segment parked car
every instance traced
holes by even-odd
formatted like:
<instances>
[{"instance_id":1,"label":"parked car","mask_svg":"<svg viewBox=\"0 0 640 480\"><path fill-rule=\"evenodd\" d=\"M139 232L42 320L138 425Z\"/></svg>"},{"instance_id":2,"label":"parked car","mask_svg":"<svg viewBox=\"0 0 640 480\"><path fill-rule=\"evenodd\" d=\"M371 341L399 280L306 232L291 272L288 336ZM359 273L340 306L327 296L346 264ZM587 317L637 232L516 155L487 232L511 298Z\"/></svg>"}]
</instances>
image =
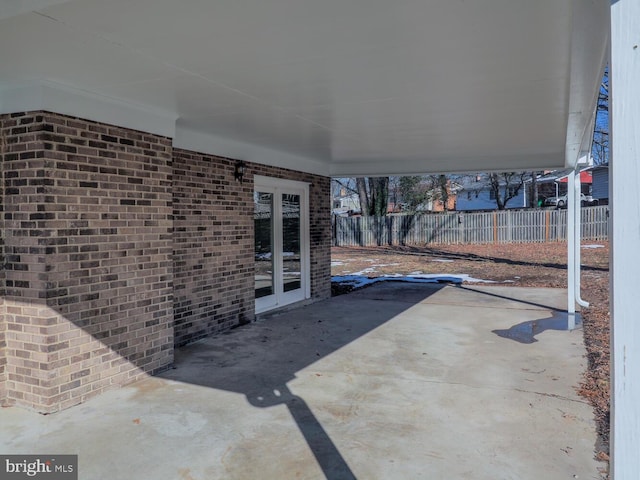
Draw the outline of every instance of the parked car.
<instances>
[{"instance_id":1,"label":"parked car","mask_svg":"<svg viewBox=\"0 0 640 480\"><path fill-rule=\"evenodd\" d=\"M544 206L552 206L561 209L567 207L567 194L562 196L555 197L550 197L545 199ZM598 200L592 198L594 197L581 194L581 206L591 206L598 205Z\"/></svg>"}]
</instances>

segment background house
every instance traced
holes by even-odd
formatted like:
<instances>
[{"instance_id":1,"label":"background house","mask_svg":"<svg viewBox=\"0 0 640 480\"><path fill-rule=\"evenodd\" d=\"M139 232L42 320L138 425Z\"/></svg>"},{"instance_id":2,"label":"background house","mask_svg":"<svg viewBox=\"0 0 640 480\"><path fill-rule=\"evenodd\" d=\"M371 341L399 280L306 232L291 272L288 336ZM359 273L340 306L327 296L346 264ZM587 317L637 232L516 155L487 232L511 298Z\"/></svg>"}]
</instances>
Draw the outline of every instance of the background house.
<instances>
[{"instance_id":1,"label":"background house","mask_svg":"<svg viewBox=\"0 0 640 480\"><path fill-rule=\"evenodd\" d=\"M361 210L359 198L358 194L349 191L343 187L334 192L332 202L332 214L344 216L360 213Z\"/></svg>"},{"instance_id":2,"label":"background house","mask_svg":"<svg viewBox=\"0 0 640 480\"><path fill-rule=\"evenodd\" d=\"M546 172L538 176L535 183L535 187L538 192L538 199L542 199L543 203L545 198L567 195L568 171L564 170L556 171ZM589 168L580 172L581 192L587 196L591 195L592 185L592 174ZM534 198L533 189L533 182L529 180L527 183L527 205L533 207L532 200Z\"/></svg>"},{"instance_id":3,"label":"background house","mask_svg":"<svg viewBox=\"0 0 640 480\"><path fill-rule=\"evenodd\" d=\"M437 212L452 211L456 210L457 200L461 185L448 179L447 181L447 192L446 209L443 199L437 194L432 195L430 200L424 204L424 211Z\"/></svg>"},{"instance_id":4,"label":"background house","mask_svg":"<svg viewBox=\"0 0 640 480\"><path fill-rule=\"evenodd\" d=\"M485 175L480 175L475 177L463 179L461 182L460 188L457 194L456 205L456 210L461 211L490 210L497 210L497 205L495 195L491 188ZM506 208L509 209L526 207L524 189L522 186L514 197L507 202ZM516 185L511 188L515 194ZM501 184L501 192L505 186Z\"/></svg>"},{"instance_id":5,"label":"background house","mask_svg":"<svg viewBox=\"0 0 640 480\"><path fill-rule=\"evenodd\" d=\"M609 202L609 164L596 166L591 169L592 177L593 181L591 194L595 200L596 198L600 205L607 205Z\"/></svg>"}]
</instances>

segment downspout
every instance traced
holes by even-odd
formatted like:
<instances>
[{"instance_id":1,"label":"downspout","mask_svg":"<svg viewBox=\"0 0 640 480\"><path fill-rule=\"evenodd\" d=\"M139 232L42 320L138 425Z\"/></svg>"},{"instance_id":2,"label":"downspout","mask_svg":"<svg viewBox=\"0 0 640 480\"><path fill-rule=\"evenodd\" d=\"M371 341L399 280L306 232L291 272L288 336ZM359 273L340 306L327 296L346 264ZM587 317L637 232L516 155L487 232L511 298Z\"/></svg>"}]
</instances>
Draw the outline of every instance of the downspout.
<instances>
[{"instance_id":1,"label":"downspout","mask_svg":"<svg viewBox=\"0 0 640 480\"><path fill-rule=\"evenodd\" d=\"M575 315L575 305L576 303L582 307L589 307L589 303L585 301L581 298L581 197L581 185L579 164L586 158L582 156L578 161L574 169L567 177L568 182L567 201L567 230L568 252L568 312Z\"/></svg>"},{"instance_id":2,"label":"downspout","mask_svg":"<svg viewBox=\"0 0 640 480\"><path fill-rule=\"evenodd\" d=\"M574 184L575 198L575 258L574 267L576 271L575 276L575 301L582 307L589 307L589 303L581 298L581 209L582 205L581 198L581 174L580 169L576 168L574 176L575 180Z\"/></svg>"}]
</instances>

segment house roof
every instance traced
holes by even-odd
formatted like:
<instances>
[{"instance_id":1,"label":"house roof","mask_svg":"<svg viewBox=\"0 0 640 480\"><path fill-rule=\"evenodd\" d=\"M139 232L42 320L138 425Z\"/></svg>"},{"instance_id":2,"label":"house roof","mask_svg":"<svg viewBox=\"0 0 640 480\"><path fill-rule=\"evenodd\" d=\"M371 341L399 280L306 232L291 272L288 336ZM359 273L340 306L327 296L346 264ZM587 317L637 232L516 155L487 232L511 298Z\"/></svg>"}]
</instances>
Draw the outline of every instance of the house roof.
<instances>
[{"instance_id":1,"label":"house roof","mask_svg":"<svg viewBox=\"0 0 640 480\"><path fill-rule=\"evenodd\" d=\"M490 187L487 180L482 181L478 181L470 179L463 179L460 185L459 192L470 191L478 191L483 190L491 188Z\"/></svg>"},{"instance_id":2,"label":"house roof","mask_svg":"<svg viewBox=\"0 0 640 480\"><path fill-rule=\"evenodd\" d=\"M580 182L584 184L591 184L592 182L592 172L589 170L584 170L580 172ZM564 176L559 178L558 181L562 183L567 183L568 179L566 175Z\"/></svg>"},{"instance_id":3,"label":"house roof","mask_svg":"<svg viewBox=\"0 0 640 480\"><path fill-rule=\"evenodd\" d=\"M558 182L565 183L568 181L567 177L572 170L573 169L564 169L562 170L553 171L537 177L536 182L540 184L543 183L547 183ZM592 174L591 172L592 168L584 168L580 173L580 177L581 183L592 184ZM532 180L528 180L529 183Z\"/></svg>"},{"instance_id":4,"label":"house roof","mask_svg":"<svg viewBox=\"0 0 640 480\"><path fill-rule=\"evenodd\" d=\"M568 0L387 1L377 0L108 0L6 0L0 6L0 113L44 109L173 137L177 147L335 176L406 174L433 172L543 169L573 166L580 152L588 150L596 96L606 55L609 3Z\"/></svg>"}]
</instances>

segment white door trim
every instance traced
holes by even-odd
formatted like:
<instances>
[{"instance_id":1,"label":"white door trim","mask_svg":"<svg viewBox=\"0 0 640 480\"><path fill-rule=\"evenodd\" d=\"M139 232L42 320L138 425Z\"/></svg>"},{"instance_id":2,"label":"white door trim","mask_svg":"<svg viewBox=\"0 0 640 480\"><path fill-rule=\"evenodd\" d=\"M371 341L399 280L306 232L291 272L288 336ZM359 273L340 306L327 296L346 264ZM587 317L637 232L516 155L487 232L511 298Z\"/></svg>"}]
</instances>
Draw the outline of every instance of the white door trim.
<instances>
[{"instance_id":1,"label":"white door trim","mask_svg":"<svg viewBox=\"0 0 640 480\"><path fill-rule=\"evenodd\" d=\"M299 301L310 298L310 267L309 226L309 183L256 175L254 175L254 191L261 191L273 194L273 227L274 235L273 244L274 266L274 294L267 297L257 298L255 302L255 310L257 314ZM283 282L283 259L280 253L283 249L282 240L282 195L289 193L299 195L301 216L300 221L300 258L301 288L285 293L282 288Z\"/></svg>"}]
</instances>

